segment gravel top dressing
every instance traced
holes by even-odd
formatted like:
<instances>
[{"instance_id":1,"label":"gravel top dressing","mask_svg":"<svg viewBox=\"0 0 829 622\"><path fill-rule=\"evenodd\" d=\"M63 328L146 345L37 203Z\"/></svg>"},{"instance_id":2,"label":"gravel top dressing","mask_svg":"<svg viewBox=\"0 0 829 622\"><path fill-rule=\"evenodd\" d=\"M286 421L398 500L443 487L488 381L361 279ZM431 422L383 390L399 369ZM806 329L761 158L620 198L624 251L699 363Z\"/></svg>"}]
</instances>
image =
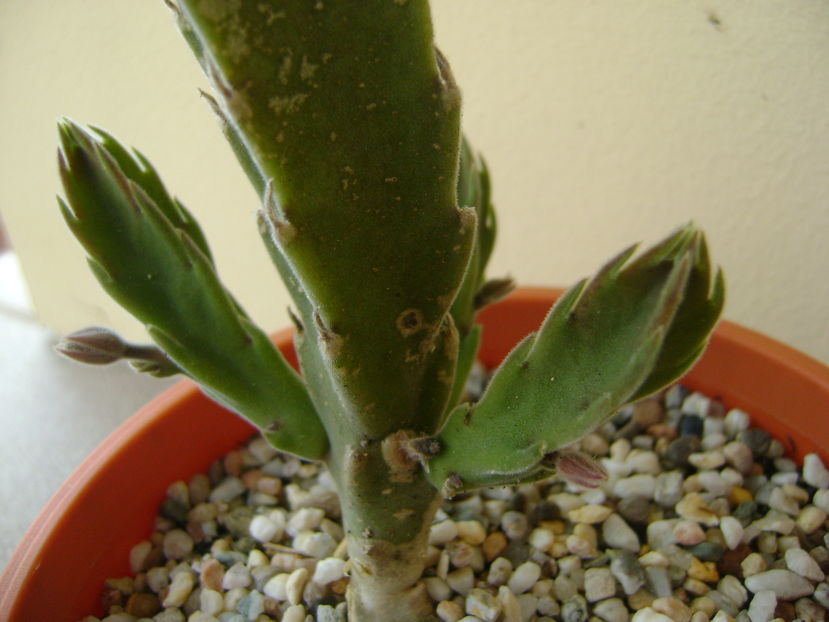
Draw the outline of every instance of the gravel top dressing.
<instances>
[{"instance_id":1,"label":"gravel top dressing","mask_svg":"<svg viewBox=\"0 0 829 622\"><path fill-rule=\"evenodd\" d=\"M599 457L610 477L602 488L579 490L555 479L513 488L488 489L444 503L432 526L425 582L439 619L448 622L592 622L818 621L825 620L829 606L827 514L829 510L829 473L817 455L808 455L801 469L784 455L783 446L761 429L750 427L750 415L738 410L725 411L717 402L676 385L657 399L643 401L618 413L611 422L581 441L580 450ZM213 464L209 472L171 485L150 539L135 545L129 558L135 576L109 579L103 589L104 622L344 622L349 565L334 485L327 471L276 452L259 438Z\"/></svg>"}]
</instances>

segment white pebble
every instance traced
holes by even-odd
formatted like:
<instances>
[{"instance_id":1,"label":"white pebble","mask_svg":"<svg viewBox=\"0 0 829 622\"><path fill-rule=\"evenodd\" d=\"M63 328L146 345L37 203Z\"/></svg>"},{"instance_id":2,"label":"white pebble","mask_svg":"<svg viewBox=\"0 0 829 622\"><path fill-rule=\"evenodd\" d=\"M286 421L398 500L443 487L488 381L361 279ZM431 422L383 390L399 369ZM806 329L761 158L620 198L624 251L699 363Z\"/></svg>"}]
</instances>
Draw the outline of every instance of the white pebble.
<instances>
[{"instance_id":1,"label":"white pebble","mask_svg":"<svg viewBox=\"0 0 829 622\"><path fill-rule=\"evenodd\" d=\"M744 529L741 522L732 516L726 516L720 519L720 527L726 544L729 549L734 551L741 542L744 533Z\"/></svg>"},{"instance_id":2,"label":"white pebble","mask_svg":"<svg viewBox=\"0 0 829 622\"><path fill-rule=\"evenodd\" d=\"M509 589L516 595L521 594L530 589L531 589L541 575L541 567L536 563L531 561L527 561L517 567L512 574L508 582Z\"/></svg>"},{"instance_id":3,"label":"white pebble","mask_svg":"<svg viewBox=\"0 0 829 622\"><path fill-rule=\"evenodd\" d=\"M199 596L200 610L209 615L217 615L223 611L224 607L224 599L221 593L211 589L203 588Z\"/></svg>"},{"instance_id":4,"label":"white pebble","mask_svg":"<svg viewBox=\"0 0 829 622\"><path fill-rule=\"evenodd\" d=\"M774 614L777 604L777 596L773 591L767 590L756 592L753 598L748 609L748 616L752 622L769 622L774 618Z\"/></svg>"},{"instance_id":5,"label":"white pebble","mask_svg":"<svg viewBox=\"0 0 829 622\"><path fill-rule=\"evenodd\" d=\"M503 622L523 622L523 617L521 605L515 595L505 586L501 586L498 591L497 598L500 604ZM531 611L535 613L535 607Z\"/></svg>"},{"instance_id":6,"label":"white pebble","mask_svg":"<svg viewBox=\"0 0 829 622\"><path fill-rule=\"evenodd\" d=\"M677 543L686 546L692 546L705 541L705 534L701 526L697 522L690 520L684 519L679 521L674 525L673 532L674 538Z\"/></svg>"},{"instance_id":7,"label":"white pebble","mask_svg":"<svg viewBox=\"0 0 829 622\"><path fill-rule=\"evenodd\" d=\"M623 462L631 450L631 442L624 438L619 438L611 444L609 451L610 458L615 461L619 462Z\"/></svg>"},{"instance_id":8,"label":"white pebble","mask_svg":"<svg viewBox=\"0 0 829 622\"><path fill-rule=\"evenodd\" d=\"M584 574L584 587L586 599L590 602L596 602L613 596L616 591L616 584L613 576L608 568L599 567L586 570Z\"/></svg>"},{"instance_id":9,"label":"white pebble","mask_svg":"<svg viewBox=\"0 0 829 622\"><path fill-rule=\"evenodd\" d=\"M148 556L152 549L152 545L149 541L145 540L134 546L131 550L129 555L130 567L134 575L141 571Z\"/></svg>"},{"instance_id":10,"label":"white pebble","mask_svg":"<svg viewBox=\"0 0 829 622\"><path fill-rule=\"evenodd\" d=\"M602 535L607 547L628 550L635 553L639 551L640 547L640 541L638 535L619 514L611 513L602 525Z\"/></svg>"},{"instance_id":11,"label":"white pebble","mask_svg":"<svg viewBox=\"0 0 829 622\"><path fill-rule=\"evenodd\" d=\"M754 463L753 451L744 443L740 441L733 441L722 447L722 451L728 463L736 470L744 475L748 475L752 470Z\"/></svg>"},{"instance_id":12,"label":"white pebble","mask_svg":"<svg viewBox=\"0 0 829 622\"><path fill-rule=\"evenodd\" d=\"M306 618L306 611L303 605L299 604L294 604L285 610L281 618L282 622L304 622Z\"/></svg>"},{"instance_id":13,"label":"white pebble","mask_svg":"<svg viewBox=\"0 0 829 622\"><path fill-rule=\"evenodd\" d=\"M326 585L343 577L344 573L345 561L341 559L333 557L328 557L318 562L313 574L312 581L319 585Z\"/></svg>"},{"instance_id":14,"label":"white pebble","mask_svg":"<svg viewBox=\"0 0 829 622\"><path fill-rule=\"evenodd\" d=\"M727 496L731 491L733 485L721 475L718 471L710 470L706 470L698 472L697 476L700 483L706 490L716 496Z\"/></svg>"},{"instance_id":15,"label":"white pebble","mask_svg":"<svg viewBox=\"0 0 829 622\"><path fill-rule=\"evenodd\" d=\"M199 611L194 611L187 619L188 622L220 622L216 617L205 612Z\"/></svg>"},{"instance_id":16,"label":"white pebble","mask_svg":"<svg viewBox=\"0 0 829 622\"><path fill-rule=\"evenodd\" d=\"M548 551L550 547L553 543L555 538L554 534L548 529L540 527L532 531L528 539L530 545L539 551L544 552Z\"/></svg>"},{"instance_id":17,"label":"white pebble","mask_svg":"<svg viewBox=\"0 0 829 622\"><path fill-rule=\"evenodd\" d=\"M650 607L645 607L638 610L631 618L631 622L673 622L669 616L658 612Z\"/></svg>"},{"instance_id":18,"label":"white pebble","mask_svg":"<svg viewBox=\"0 0 829 622\"><path fill-rule=\"evenodd\" d=\"M745 586L754 593L770 590L779 598L786 600L792 600L812 594L813 587L809 581L789 570L781 569L773 569L750 576L745 579Z\"/></svg>"},{"instance_id":19,"label":"white pebble","mask_svg":"<svg viewBox=\"0 0 829 622\"><path fill-rule=\"evenodd\" d=\"M187 599L195 585L195 576L190 572L180 572L175 574L169 588L168 594L161 604L165 607L180 607Z\"/></svg>"},{"instance_id":20,"label":"white pebble","mask_svg":"<svg viewBox=\"0 0 829 622\"><path fill-rule=\"evenodd\" d=\"M829 513L829 489L820 489L815 491L813 498L813 502L815 506Z\"/></svg>"},{"instance_id":21,"label":"white pebble","mask_svg":"<svg viewBox=\"0 0 829 622\"><path fill-rule=\"evenodd\" d=\"M496 597L484 590L476 588L471 590L466 599L465 606L466 613L475 616L485 622L494 622L499 616L501 612L501 604Z\"/></svg>"},{"instance_id":22,"label":"white pebble","mask_svg":"<svg viewBox=\"0 0 829 622\"><path fill-rule=\"evenodd\" d=\"M309 577L309 573L308 569L304 567L300 567L291 572L285 584L287 601L293 605L300 603L302 599L302 594Z\"/></svg>"},{"instance_id":23,"label":"white pebble","mask_svg":"<svg viewBox=\"0 0 829 622\"><path fill-rule=\"evenodd\" d=\"M706 451L718 448L724 446L727 441L727 437L721 433L715 433L703 436L701 443L701 448Z\"/></svg>"},{"instance_id":24,"label":"white pebble","mask_svg":"<svg viewBox=\"0 0 829 622\"><path fill-rule=\"evenodd\" d=\"M800 507L796 500L793 499L786 494L782 488L779 487L772 490L769 498L768 505L771 509L777 510L783 512L792 516L796 516L800 511Z\"/></svg>"},{"instance_id":25,"label":"white pebble","mask_svg":"<svg viewBox=\"0 0 829 622\"><path fill-rule=\"evenodd\" d=\"M487 583L493 586L500 586L506 584L513 572L513 565L509 560L503 557L499 557L491 562L487 576Z\"/></svg>"},{"instance_id":26,"label":"white pebble","mask_svg":"<svg viewBox=\"0 0 829 622\"><path fill-rule=\"evenodd\" d=\"M228 477L212 490L209 496L210 502L222 502L226 503L243 494L247 490L240 479L233 477Z\"/></svg>"},{"instance_id":27,"label":"white pebble","mask_svg":"<svg viewBox=\"0 0 829 622\"><path fill-rule=\"evenodd\" d=\"M733 438L740 432L746 430L750 425L751 421L749 415L740 409L732 409L725 415L724 422L724 432L728 437Z\"/></svg>"},{"instance_id":28,"label":"white pebble","mask_svg":"<svg viewBox=\"0 0 829 622\"><path fill-rule=\"evenodd\" d=\"M527 517L522 513L515 511L506 511L501 520L501 527L507 537L512 540L520 539L527 535L529 528Z\"/></svg>"},{"instance_id":29,"label":"white pebble","mask_svg":"<svg viewBox=\"0 0 829 622\"><path fill-rule=\"evenodd\" d=\"M796 519L797 526L805 533L809 534L813 532L823 525L827 518L827 511L813 505L808 505L801 510Z\"/></svg>"},{"instance_id":30,"label":"white pebble","mask_svg":"<svg viewBox=\"0 0 829 622\"><path fill-rule=\"evenodd\" d=\"M281 539L282 535L279 525L269 517L264 515L256 515L251 521L249 527L249 534L256 540L265 543Z\"/></svg>"},{"instance_id":31,"label":"white pebble","mask_svg":"<svg viewBox=\"0 0 829 622\"><path fill-rule=\"evenodd\" d=\"M333 554L337 547L337 543L332 536L325 532L307 531L302 531L295 536L292 541L293 548L303 554L313 558L320 559L327 557Z\"/></svg>"},{"instance_id":32,"label":"white pebble","mask_svg":"<svg viewBox=\"0 0 829 622\"><path fill-rule=\"evenodd\" d=\"M320 525L324 517L324 510L314 507L302 507L293 514L288 521L286 528L287 533L293 537L303 531L311 531L317 529Z\"/></svg>"},{"instance_id":33,"label":"white pebble","mask_svg":"<svg viewBox=\"0 0 829 622\"><path fill-rule=\"evenodd\" d=\"M448 601L452 593L452 590L444 580L438 577L427 577L423 579L427 591L434 602Z\"/></svg>"},{"instance_id":34,"label":"white pebble","mask_svg":"<svg viewBox=\"0 0 829 622\"><path fill-rule=\"evenodd\" d=\"M678 519L665 519L650 522L647 526L646 531L648 544L652 549L657 550L676 543L674 532L674 526L678 523Z\"/></svg>"},{"instance_id":35,"label":"white pebble","mask_svg":"<svg viewBox=\"0 0 829 622\"><path fill-rule=\"evenodd\" d=\"M693 392L686 396L682 402L681 407L681 412L689 414L694 414L700 417L705 417L708 415L711 403L711 399L707 396L699 392Z\"/></svg>"},{"instance_id":36,"label":"white pebble","mask_svg":"<svg viewBox=\"0 0 829 622\"><path fill-rule=\"evenodd\" d=\"M470 567L465 567L456 570L450 573L446 577L446 581L453 591L463 596L467 595L474 585L475 578L473 571Z\"/></svg>"},{"instance_id":37,"label":"white pebble","mask_svg":"<svg viewBox=\"0 0 829 622\"><path fill-rule=\"evenodd\" d=\"M816 488L829 488L829 472L818 455L813 452L804 456L803 463L803 478L806 483Z\"/></svg>"},{"instance_id":38,"label":"white pebble","mask_svg":"<svg viewBox=\"0 0 829 622\"><path fill-rule=\"evenodd\" d=\"M568 518L571 522L578 523L595 524L603 521L612 513L612 509L603 505L594 505L585 505L573 510L568 513Z\"/></svg>"},{"instance_id":39,"label":"white pebble","mask_svg":"<svg viewBox=\"0 0 829 622\"><path fill-rule=\"evenodd\" d=\"M482 544L486 537L486 531L481 523L476 520L468 520L466 521L458 521L456 524L458 537L470 545L475 546Z\"/></svg>"},{"instance_id":40,"label":"white pebble","mask_svg":"<svg viewBox=\"0 0 829 622\"><path fill-rule=\"evenodd\" d=\"M458 535L458 527L454 520L448 519L432 524L430 528L428 540L429 544L437 546L445 544L455 539Z\"/></svg>"},{"instance_id":41,"label":"white pebble","mask_svg":"<svg viewBox=\"0 0 829 622\"><path fill-rule=\"evenodd\" d=\"M627 608L623 601L619 598L609 598L594 605L593 611L597 616L606 622L626 622L629 618L629 613Z\"/></svg>"},{"instance_id":42,"label":"white pebble","mask_svg":"<svg viewBox=\"0 0 829 622\"><path fill-rule=\"evenodd\" d=\"M770 479L771 482L779 486L794 485L798 482L799 478L799 474L796 472L785 472L781 471L773 474Z\"/></svg>"},{"instance_id":43,"label":"white pebble","mask_svg":"<svg viewBox=\"0 0 829 622\"><path fill-rule=\"evenodd\" d=\"M279 573L267 581L264 587L263 591L265 595L275 600L283 602L287 600L287 595L286 586L289 575L288 573Z\"/></svg>"},{"instance_id":44,"label":"white pebble","mask_svg":"<svg viewBox=\"0 0 829 622\"><path fill-rule=\"evenodd\" d=\"M717 591L735 604L738 608L742 608L748 598L748 593L740 579L732 575L724 575L717 585Z\"/></svg>"},{"instance_id":45,"label":"white pebble","mask_svg":"<svg viewBox=\"0 0 829 622\"><path fill-rule=\"evenodd\" d=\"M634 449L629 452L624 461L631 469L634 473L658 475L662 469L661 469L658 456L655 452L639 449Z\"/></svg>"},{"instance_id":46,"label":"white pebble","mask_svg":"<svg viewBox=\"0 0 829 622\"><path fill-rule=\"evenodd\" d=\"M250 570L241 562L237 562L226 571L222 580L222 586L224 590L231 590L235 588L247 588L251 582Z\"/></svg>"},{"instance_id":47,"label":"white pebble","mask_svg":"<svg viewBox=\"0 0 829 622\"><path fill-rule=\"evenodd\" d=\"M785 551L784 558L788 569L795 573L812 581L819 582L824 580L825 576L823 572L815 559L810 556L806 551L801 548L791 548Z\"/></svg>"},{"instance_id":48,"label":"white pebble","mask_svg":"<svg viewBox=\"0 0 829 622\"><path fill-rule=\"evenodd\" d=\"M719 449L714 449L709 451L693 453L688 457L688 462L700 470L707 470L718 469L726 463L726 458L724 452Z\"/></svg>"},{"instance_id":49,"label":"white pebble","mask_svg":"<svg viewBox=\"0 0 829 622\"><path fill-rule=\"evenodd\" d=\"M168 559L179 560L185 557L193 550L194 544L193 538L185 531L178 529L174 529L164 534L163 545L164 554Z\"/></svg>"},{"instance_id":50,"label":"white pebble","mask_svg":"<svg viewBox=\"0 0 829 622\"><path fill-rule=\"evenodd\" d=\"M639 496L648 499L652 499L656 485L656 480L654 476L650 474L638 474L618 480L613 487L613 493L618 497L623 499L635 496Z\"/></svg>"},{"instance_id":51,"label":"white pebble","mask_svg":"<svg viewBox=\"0 0 829 622\"><path fill-rule=\"evenodd\" d=\"M436 608L436 613L442 622L457 622L463 618L463 609L455 602L447 600L440 601Z\"/></svg>"}]
</instances>

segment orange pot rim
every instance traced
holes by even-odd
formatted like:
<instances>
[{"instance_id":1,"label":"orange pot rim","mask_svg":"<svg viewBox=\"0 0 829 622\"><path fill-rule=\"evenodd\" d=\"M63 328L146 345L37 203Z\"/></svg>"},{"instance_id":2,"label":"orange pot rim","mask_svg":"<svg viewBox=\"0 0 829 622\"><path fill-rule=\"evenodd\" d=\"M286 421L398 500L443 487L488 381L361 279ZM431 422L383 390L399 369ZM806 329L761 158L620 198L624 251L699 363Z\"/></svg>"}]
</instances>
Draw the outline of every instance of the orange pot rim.
<instances>
[{"instance_id":1,"label":"orange pot rim","mask_svg":"<svg viewBox=\"0 0 829 622\"><path fill-rule=\"evenodd\" d=\"M254 430L249 425L209 402L191 381L182 381L160 395L119 426L79 465L37 516L0 576L0 620L27 622L39 618L26 613L25 603L37 598L35 583L50 585L61 577L60 571L48 576L55 549L66 544L65 534L84 528L103 540L107 535L98 524L89 526L75 515L88 503L106 504L107 500L95 497L98 485L118 486L117 478L128 475L138 467L121 464L127 459L146 458L147 437L156 435L150 447L163 453L164 463L177 478L184 478L207 468L211 460L229 451ZM796 457L816 450L826 463L829 446L829 367L802 353L766 336L728 321L722 321L718 327L702 360L685 378L689 387L717 396L727 405L747 409L757 422L786 443ZM481 311L480 318L486 327L482 359L489 364L506 353L518 339L538 325L552 302L563 290L546 288L520 288L500 303ZM718 378L729 383L748 363L713 362L713 358L730 356L753 357L749 372L756 374L776 373L799 392L795 412L780 417L769 411L789 405L792 398L771 393L767 381L745 382L735 391L721 391L712 385ZM172 423L177 428L221 426L223 437L193 448L205 454L200 463L188 458L185 452L165 446L166 440L158 430ZM146 496L149 506L130 518L136 522L144 520L148 529L158 506L152 495ZM290 329L275 334L274 340L292 361ZM770 403L768 407L750 403L752 390L761 392ZM49 619L72 622L89 612L82 611L74 618L49 615ZM118 576L119 571L107 566L105 576ZM62 615L75 615L70 604ZM125 559L112 567L126 569ZM161 491L176 479L161 482ZM178 412L198 410L197 416ZM126 550L139 541L139 536L129 543Z\"/></svg>"}]
</instances>

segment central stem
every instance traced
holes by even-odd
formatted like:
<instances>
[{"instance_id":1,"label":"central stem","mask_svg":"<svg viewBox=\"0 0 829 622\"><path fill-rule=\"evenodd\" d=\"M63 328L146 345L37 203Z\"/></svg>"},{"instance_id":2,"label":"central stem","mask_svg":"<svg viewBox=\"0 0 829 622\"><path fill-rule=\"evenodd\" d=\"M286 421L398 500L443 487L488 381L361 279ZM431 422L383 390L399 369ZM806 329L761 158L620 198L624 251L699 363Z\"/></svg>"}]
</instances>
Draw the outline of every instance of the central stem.
<instances>
[{"instance_id":1,"label":"central stem","mask_svg":"<svg viewBox=\"0 0 829 622\"><path fill-rule=\"evenodd\" d=\"M364 441L334 449L332 455L339 464L332 465L332 473L338 474L338 484L351 564L351 574L347 598L350 622L430 622L435 620L434 605L421 581L427 549L429 528L441 500L434 487L427 481L419 464L404 453L398 440L406 435L399 433L390 436L384 441Z\"/></svg>"}]
</instances>

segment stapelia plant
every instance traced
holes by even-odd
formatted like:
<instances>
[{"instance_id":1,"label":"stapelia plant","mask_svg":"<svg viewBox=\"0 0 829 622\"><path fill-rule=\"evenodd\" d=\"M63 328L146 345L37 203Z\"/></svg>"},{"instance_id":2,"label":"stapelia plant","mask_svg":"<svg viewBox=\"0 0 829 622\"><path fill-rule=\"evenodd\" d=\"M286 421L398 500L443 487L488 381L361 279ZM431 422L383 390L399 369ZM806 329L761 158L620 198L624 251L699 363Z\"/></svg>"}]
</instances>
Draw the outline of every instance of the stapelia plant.
<instances>
[{"instance_id":1,"label":"stapelia plant","mask_svg":"<svg viewBox=\"0 0 829 622\"><path fill-rule=\"evenodd\" d=\"M328 465L339 489L350 558L349 615L352 622L433 620L433 609L420 579L430 521L442 498L482 486L516 484L559 473L580 484L595 485L603 479L600 467L566 447L599 425L623 405L653 393L680 376L700 354L723 305L722 276L712 276L703 235L689 224L637 258L629 247L592 277L568 289L537 332L526 337L499 367L478 404L463 403L463 388L479 342L475 311L509 289L506 281L486 281L483 274L496 235L486 167L460 137L460 95L445 60L434 46L427 0L296 1L286 0L179 0L173 8L182 32L216 91L207 97L220 118L226 136L262 200L258 229L293 299L301 375L295 372L220 282L205 239L189 212L168 192L147 160L100 129L84 129L68 120L60 121L60 167L67 201L59 201L66 221L88 253L90 266L105 289L145 325L155 346L134 346L103 329L88 329L66 339L60 348L72 357L96 363L128 358L141 370L158 375L180 373L195 380L209 396L254 423L276 448Z\"/></svg>"}]
</instances>

